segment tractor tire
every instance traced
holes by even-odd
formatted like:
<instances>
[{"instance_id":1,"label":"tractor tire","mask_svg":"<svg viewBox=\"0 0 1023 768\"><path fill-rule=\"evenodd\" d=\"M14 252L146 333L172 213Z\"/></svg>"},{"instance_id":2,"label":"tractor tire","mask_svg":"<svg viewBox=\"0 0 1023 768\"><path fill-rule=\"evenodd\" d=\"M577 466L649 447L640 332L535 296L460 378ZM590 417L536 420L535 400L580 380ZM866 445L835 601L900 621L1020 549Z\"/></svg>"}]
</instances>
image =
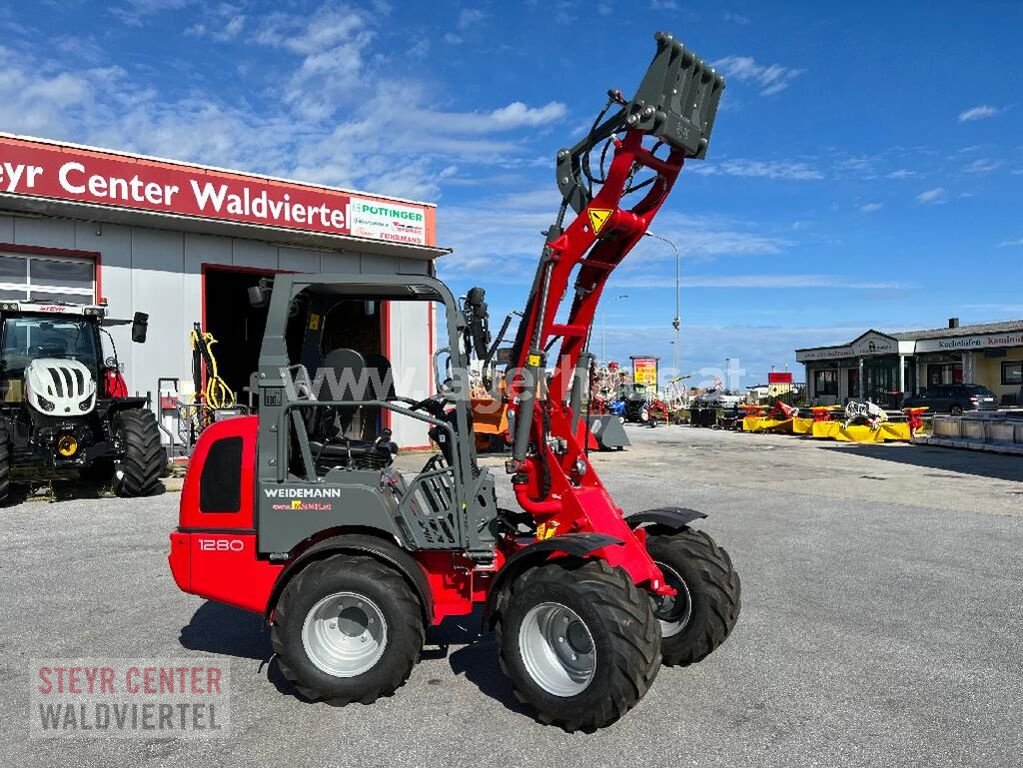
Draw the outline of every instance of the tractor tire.
<instances>
[{"instance_id":1,"label":"tractor tire","mask_svg":"<svg viewBox=\"0 0 1023 768\"><path fill-rule=\"evenodd\" d=\"M124 456L114 465L113 484L115 493L122 497L136 497L150 495L160 486L159 479L167 463L166 451L161 444L160 432L154 416L150 411L139 408L117 412L113 418L113 431L118 437L124 449Z\"/></svg>"},{"instance_id":2,"label":"tractor tire","mask_svg":"<svg viewBox=\"0 0 1023 768\"><path fill-rule=\"evenodd\" d=\"M305 698L341 707L355 701L371 704L382 696L390 696L406 681L419 658L425 639L423 606L411 587L395 569L372 557L361 555L335 555L309 565L291 580L283 592L273 614L271 641L281 672Z\"/></svg>"},{"instance_id":3,"label":"tractor tire","mask_svg":"<svg viewBox=\"0 0 1023 768\"><path fill-rule=\"evenodd\" d=\"M5 502L9 494L10 486L11 445L9 434L5 428L0 428L0 503Z\"/></svg>"},{"instance_id":4,"label":"tractor tire","mask_svg":"<svg viewBox=\"0 0 1023 768\"><path fill-rule=\"evenodd\" d=\"M569 732L591 732L617 721L645 695L660 668L660 628L647 595L635 586L624 570L613 568L600 559L581 563L569 561L542 565L526 572L511 585L511 596L496 626L502 671L512 680L517 699L533 707L540 722L557 725Z\"/></svg>"},{"instance_id":5,"label":"tractor tire","mask_svg":"<svg viewBox=\"0 0 1023 768\"><path fill-rule=\"evenodd\" d=\"M686 527L673 533L650 533L647 538L647 550L664 574L666 582L679 592L674 598L653 598L654 615L659 619L662 636L661 648L664 664L668 666L683 666L699 662L724 642L735 625L741 609L741 583L727 552L706 533Z\"/></svg>"}]
</instances>

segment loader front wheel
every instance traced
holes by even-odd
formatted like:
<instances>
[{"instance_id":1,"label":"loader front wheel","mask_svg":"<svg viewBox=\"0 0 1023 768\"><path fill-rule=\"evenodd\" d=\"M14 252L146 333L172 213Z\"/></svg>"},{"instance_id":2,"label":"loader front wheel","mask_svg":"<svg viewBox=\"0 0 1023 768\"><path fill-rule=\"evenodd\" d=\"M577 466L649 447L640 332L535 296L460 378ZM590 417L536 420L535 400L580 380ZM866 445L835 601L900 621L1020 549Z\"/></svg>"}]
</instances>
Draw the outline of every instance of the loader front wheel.
<instances>
[{"instance_id":1,"label":"loader front wheel","mask_svg":"<svg viewBox=\"0 0 1023 768\"><path fill-rule=\"evenodd\" d=\"M335 555L309 565L287 584L274 611L271 638L281 672L308 699L343 706L355 701L370 704L381 696L389 696L405 682L419 658L425 637L422 605L404 578L394 569L371 557L360 555Z\"/></svg>"},{"instance_id":2,"label":"loader front wheel","mask_svg":"<svg viewBox=\"0 0 1023 768\"><path fill-rule=\"evenodd\" d=\"M517 698L535 708L540 722L557 725L568 731L593 731L617 721L645 695L660 667L660 632L647 595L636 587L625 572L598 560L546 564L528 571L513 584L508 603L497 625L502 670L511 678Z\"/></svg>"},{"instance_id":3,"label":"loader front wheel","mask_svg":"<svg viewBox=\"0 0 1023 768\"><path fill-rule=\"evenodd\" d=\"M653 598L654 615L658 618L663 638L661 646L664 664L668 666L688 665L700 661L724 642L736 623L741 607L741 590L740 579L727 552L706 533L685 527L674 533L649 534L647 538L647 550L664 575L666 582L678 592L671 598Z\"/></svg>"},{"instance_id":4,"label":"loader front wheel","mask_svg":"<svg viewBox=\"0 0 1023 768\"><path fill-rule=\"evenodd\" d=\"M160 432L154 416L150 411L138 408L117 412L113 419L113 428L121 445L122 455L114 464L114 491L120 497L136 497L150 495L158 489L160 476L167 463L166 452L161 443Z\"/></svg>"}]
</instances>

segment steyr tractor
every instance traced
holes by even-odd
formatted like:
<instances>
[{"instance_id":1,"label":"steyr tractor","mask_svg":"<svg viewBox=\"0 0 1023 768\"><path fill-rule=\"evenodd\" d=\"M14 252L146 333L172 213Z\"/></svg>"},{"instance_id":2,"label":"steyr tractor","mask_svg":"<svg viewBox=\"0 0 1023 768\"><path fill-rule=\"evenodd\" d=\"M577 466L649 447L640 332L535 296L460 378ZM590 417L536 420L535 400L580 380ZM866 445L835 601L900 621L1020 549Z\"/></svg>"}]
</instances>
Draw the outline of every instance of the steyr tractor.
<instances>
[{"instance_id":1,"label":"steyr tractor","mask_svg":"<svg viewBox=\"0 0 1023 768\"><path fill-rule=\"evenodd\" d=\"M100 339L107 307L97 305L83 306L60 303L1 301L0 306L0 502L8 496L11 482L62 479L82 479L111 485L120 496L141 496L153 491L167 462L157 424L143 397L128 397L116 357L104 361ZM148 317L138 312L132 323L132 339L144 343Z\"/></svg>"},{"instance_id":2,"label":"steyr tractor","mask_svg":"<svg viewBox=\"0 0 1023 768\"><path fill-rule=\"evenodd\" d=\"M406 681L421 654L426 628L481 607L484 627L497 632L501 666L541 722L588 732L615 722L644 696L662 664L681 667L701 660L726 640L740 612L740 580L727 553L693 524L705 514L670 505L626 515L610 496L588 459L583 389L590 362L588 345L599 298L609 275L646 232L687 159L704 158L724 80L670 35L658 33L656 54L633 100L610 90L608 104L582 142L557 154L557 180L564 202L549 231L513 346L506 350L511 456L505 465L519 510L499 508L493 474L478 464L471 425L469 366L488 370L501 339L491 343L484 291L473 288L460 303L443 283L427 275L280 275L254 298L268 301L268 322L251 388L259 413L215 422L198 439L183 486L179 525L171 535L170 569L180 589L266 616L279 669L304 697L340 705L390 695ZM345 327L331 329L335 307L385 301L434 302L443 349L434 356L435 395L420 401L398 395L389 360L369 349L351 349ZM415 476L406 477L392 464L397 449L380 415L423 421L438 449ZM561 308L573 275L573 299ZM622 201L642 189L630 209ZM603 144L598 164L589 155Z\"/></svg>"}]
</instances>

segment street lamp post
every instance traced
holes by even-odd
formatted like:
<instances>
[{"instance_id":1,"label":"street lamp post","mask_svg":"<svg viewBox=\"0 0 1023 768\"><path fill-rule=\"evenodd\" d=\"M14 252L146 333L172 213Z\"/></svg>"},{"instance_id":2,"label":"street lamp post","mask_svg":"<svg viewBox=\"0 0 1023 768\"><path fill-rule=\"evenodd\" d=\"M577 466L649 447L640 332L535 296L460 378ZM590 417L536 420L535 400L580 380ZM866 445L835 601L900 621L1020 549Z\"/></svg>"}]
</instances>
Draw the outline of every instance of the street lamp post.
<instances>
[{"instance_id":1,"label":"street lamp post","mask_svg":"<svg viewBox=\"0 0 1023 768\"><path fill-rule=\"evenodd\" d=\"M675 332L675 339L673 351L673 359L674 375L677 376L681 373L679 369L680 338L680 251L672 242L675 252L675 313L672 324Z\"/></svg>"}]
</instances>

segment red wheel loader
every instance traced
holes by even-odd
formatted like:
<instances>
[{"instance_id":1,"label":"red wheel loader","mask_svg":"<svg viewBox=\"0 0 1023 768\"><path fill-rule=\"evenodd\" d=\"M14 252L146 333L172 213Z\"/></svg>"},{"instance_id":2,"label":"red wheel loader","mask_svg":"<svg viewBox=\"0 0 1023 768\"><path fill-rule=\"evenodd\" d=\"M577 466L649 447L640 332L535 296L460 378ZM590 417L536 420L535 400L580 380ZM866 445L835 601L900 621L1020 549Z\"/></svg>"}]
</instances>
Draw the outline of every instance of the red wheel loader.
<instances>
[{"instance_id":1,"label":"red wheel loader","mask_svg":"<svg viewBox=\"0 0 1023 768\"><path fill-rule=\"evenodd\" d=\"M427 627L482 606L483 621L499 638L501 666L541 721L588 732L616 721L644 696L661 667L699 662L726 639L740 614L740 580L726 552L692 523L705 515L674 505L626 514L608 493L587 458L582 390L591 360L587 349L601 292L610 274L646 232L687 160L704 158L724 82L716 72L669 34L658 34L656 55L632 100L610 90L608 103L583 141L557 154L557 182L564 200L547 237L508 362L510 457L506 469L520 510L500 509L491 472L478 466L471 422L470 357L490 366L498 342L491 343L483 290L474 288L460 304L444 284L427 275L280 275L255 297L269 302L268 320L252 388L259 413L211 424L196 445L182 493L179 526L171 535L170 564L176 583L187 592L265 615L280 669L304 697L340 705L390 695L404 683L419 658ZM447 334L447 365L434 358L437 395L418 401L396 393L389 361L371 351L334 346L330 311L345 302L428 301L440 308L439 335ZM382 412L425 423L438 450L415 476L406 477L393 466L396 448L387 429L372 429ZM572 295L561 322L559 312L573 276Z\"/></svg>"}]
</instances>

